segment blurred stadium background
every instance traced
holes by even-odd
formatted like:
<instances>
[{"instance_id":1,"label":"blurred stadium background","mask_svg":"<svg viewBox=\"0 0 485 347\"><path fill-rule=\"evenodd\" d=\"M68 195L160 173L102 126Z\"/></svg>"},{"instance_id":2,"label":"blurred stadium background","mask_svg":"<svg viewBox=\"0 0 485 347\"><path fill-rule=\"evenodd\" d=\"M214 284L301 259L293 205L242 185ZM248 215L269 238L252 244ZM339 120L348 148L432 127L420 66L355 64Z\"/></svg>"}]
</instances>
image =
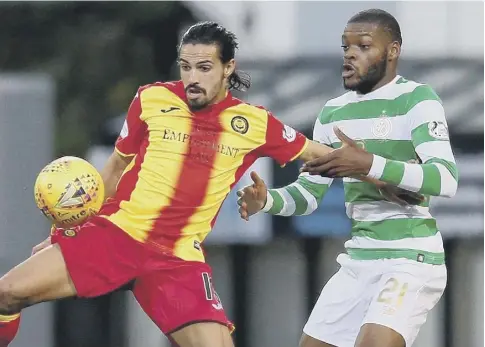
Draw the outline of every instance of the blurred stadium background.
<instances>
[{"instance_id":1,"label":"blurred stadium background","mask_svg":"<svg viewBox=\"0 0 485 347\"><path fill-rule=\"evenodd\" d=\"M29 255L31 247L47 236L49 226L35 206L32 189L36 174L49 160L64 155L83 156L101 168L121 127L125 111L138 86L158 80L177 79L176 45L182 31L197 20L216 20L235 32L240 39L239 67L252 75L253 86L244 98L252 103L265 105L284 121L309 135L318 112L326 100L342 92L339 74L341 33L348 18L359 10L376 7L390 11L400 22L404 40L400 74L432 85L443 98L461 178L457 195L451 200L435 199L433 209L445 239L450 282L444 296L419 335L415 347L483 347L483 274L483 192L484 70L483 2L234 2L0 2L0 212L0 270L2 274ZM323 206L313 216L294 218L273 218L261 215L246 224L238 218L234 194L226 201L214 232L207 242L208 262L213 266L215 283L229 316L236 322L236 347L296 347L305 320L322 286L337 269L335 259L348 235L349 224L344 215L342 188L338 181L326 197ZM15 347L160 347L168 345L165 339L141 311L129 293L120 292L93 300L70 300L40 305L26 310ZM298 164L280 170L271 161L261 160L254 165L270 185L280 186L293 181L297 174Z\"/></svg>"}]
</instances>

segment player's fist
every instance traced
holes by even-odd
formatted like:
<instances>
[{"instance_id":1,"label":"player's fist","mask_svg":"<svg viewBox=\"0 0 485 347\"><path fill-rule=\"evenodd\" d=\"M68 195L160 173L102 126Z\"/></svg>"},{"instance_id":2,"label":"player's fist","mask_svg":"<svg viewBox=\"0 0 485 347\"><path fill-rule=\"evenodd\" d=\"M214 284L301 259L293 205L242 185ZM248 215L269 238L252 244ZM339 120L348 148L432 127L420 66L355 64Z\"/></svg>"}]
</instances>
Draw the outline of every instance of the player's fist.
<instances>
[{"instance_id":1,"label":"player's fist","mask_svg":"<svg viewBox=\"0 0 485 347\"><path fill-rule=\"evenodd\" d=\"M258 212L265 206L266 202L267 191L267 187L264 181L253 171L250 175L252 180L253 180L253 184L245 187L238 191L237 194L238 198L237 202L239 206L239 212L242 219L248 221L250 216Z\"/></svg>"}]
</instances>

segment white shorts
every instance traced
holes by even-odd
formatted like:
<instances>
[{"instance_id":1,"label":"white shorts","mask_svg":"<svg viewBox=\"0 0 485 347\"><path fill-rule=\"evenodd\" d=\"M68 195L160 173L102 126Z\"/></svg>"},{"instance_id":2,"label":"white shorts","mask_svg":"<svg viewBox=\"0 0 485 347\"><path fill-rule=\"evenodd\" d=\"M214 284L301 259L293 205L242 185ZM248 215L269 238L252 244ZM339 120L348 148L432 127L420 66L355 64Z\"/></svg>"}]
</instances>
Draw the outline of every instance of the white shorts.
<instances>
[{"instance_id":1,"label":"white shorts","mask_svg":"<svg viewBox=\"0 0 485 347\"><path fill-rule=\"evenodd\" d=\"M447 280L447 271L445 265L432 265L405 259L353 260L346 254L340 254L337 258L337 262L342 266L339 270L325 285L315 306L303 330L305 334L329 344L340 347L353 347L361 326L367 323L374 323L391 328L403 336L407 347L411 347L420 329L425 322L429 311L437 304L445 289Z\"/></svg>"}]
</instances>

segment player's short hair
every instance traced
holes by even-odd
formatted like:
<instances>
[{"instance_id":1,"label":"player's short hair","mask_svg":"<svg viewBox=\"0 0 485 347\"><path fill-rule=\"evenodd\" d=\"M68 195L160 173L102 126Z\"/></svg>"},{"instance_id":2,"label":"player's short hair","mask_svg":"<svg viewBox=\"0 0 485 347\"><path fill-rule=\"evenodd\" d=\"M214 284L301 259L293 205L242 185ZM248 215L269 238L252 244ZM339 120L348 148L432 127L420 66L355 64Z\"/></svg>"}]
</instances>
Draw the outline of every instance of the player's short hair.
<instances>
[{"instance_id":1,"label":"player's short hair","mask_svg":"<svg viewBox=\"0 0 485 347\"><path fill-rule=\"evenodd\" d=\"M387 12L383 10L379 9L369 9L360 12L354 15L347 23L374 23L379 25L384 28L385 31L389 32L393 41L397 41L402 46L402 41L401 30L398 22L394 16Z\"/></svg>"},{"instance_id":2,"label":"player's short hair","mask_svg":"<svg viewBox=\"0 0 485 347\"><path fill-rule=\"evenodd\" d=\"M187 44L216 44L219 48L220 58L222 63L226 63L235 57L236 50L238 49L238 42L235 34L215 22L209 21L204 21L191 26L183 35L178 50L180 51L181 46ZM229 89L239 90L240 91L249 89L251 84L249 75L241 71L234 71L232 75L229 78Z\"/></svg>"}]
</instances>

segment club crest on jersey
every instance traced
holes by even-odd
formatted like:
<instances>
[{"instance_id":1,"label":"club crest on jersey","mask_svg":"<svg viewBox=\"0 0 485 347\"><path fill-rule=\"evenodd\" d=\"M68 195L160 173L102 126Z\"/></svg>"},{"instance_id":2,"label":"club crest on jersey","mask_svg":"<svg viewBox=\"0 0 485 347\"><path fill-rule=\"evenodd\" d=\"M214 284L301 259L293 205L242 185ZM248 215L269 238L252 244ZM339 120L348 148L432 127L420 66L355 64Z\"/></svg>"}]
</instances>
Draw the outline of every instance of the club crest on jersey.
<instances>
[{"instance_id":1,"label":"club crest on jersey","mask_svg":"<svg viewBox=\"0 0 485 347\"><path fill-rule=\"evenodd\" d=\"M384 139L388 137L392 130L392 123L384 110L380 117L375 120L372 127L372 132L373 136L377 139Z\"/></svg>"},{"instance_id":2,"label":"club crest on jersey","mask_svg":"<svg viewBox=\"0 0 485 347\"><path fill-rule=\"evenodd\" d=\"M235 116L231 121L231 126L233 130L241 134L246 134L249 128L249 124L247 120L244 117L240 116Z\"/></svg>"},{"instance_id":3,"label":"club crest on jersey","mask_svg":"<svg viewBox=\"0 0 485 347\"><path fill-rule=\"evenodd\" d=\"M67 237L73 237L77 236L77 234L76 230L72 229L66 229L64 230L63 231L63 235Z\"/></svg>"},{"instance_id":4,"label":"club crest on jersey","mask_svg":"<svg viewBox=\"0 0 485 347\"><path fill-rule=\"evenodd\" d=\"M430 136L439 140L449 140L449 136L447 127L445 123L443 122L437 121L433 121L428 123L428 127L429 133Z\"/></svg>"},{"instance_id":5,"label":"club crest on jersey","mask_svg":"<svg viewBox=\"0 0 485 347\"><path fill-rule=\"evenodd\" d=\"M286 125L284 125L282 137L289 142L293 142L296 138L296 131L292 128Z\"/></svg>"}]
</instances>

